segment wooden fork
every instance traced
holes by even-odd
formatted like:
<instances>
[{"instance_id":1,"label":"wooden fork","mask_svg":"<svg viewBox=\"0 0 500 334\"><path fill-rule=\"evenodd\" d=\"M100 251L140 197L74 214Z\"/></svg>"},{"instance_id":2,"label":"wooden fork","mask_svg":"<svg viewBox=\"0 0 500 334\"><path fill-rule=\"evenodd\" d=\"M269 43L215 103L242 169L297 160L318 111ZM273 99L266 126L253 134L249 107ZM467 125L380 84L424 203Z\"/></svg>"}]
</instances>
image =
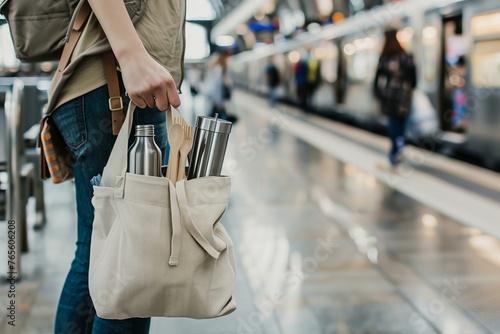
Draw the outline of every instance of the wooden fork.
<instances>
[{"instance_id":1,"label":"wooden fork","mask_svg":"<svg viewBox=\"0 0 500 334\"><path fill-rule=\"evenodd\" d=\"M192 129L185 121L183 117L177 117L174 119L174 123L181 124L183 128L185 135L185 139L179 151L179 166L177 174L177 181L186 177L185 172L185 168L186 160L188 155L191 150L193 142Z\"/></svg>"}]
</instances>

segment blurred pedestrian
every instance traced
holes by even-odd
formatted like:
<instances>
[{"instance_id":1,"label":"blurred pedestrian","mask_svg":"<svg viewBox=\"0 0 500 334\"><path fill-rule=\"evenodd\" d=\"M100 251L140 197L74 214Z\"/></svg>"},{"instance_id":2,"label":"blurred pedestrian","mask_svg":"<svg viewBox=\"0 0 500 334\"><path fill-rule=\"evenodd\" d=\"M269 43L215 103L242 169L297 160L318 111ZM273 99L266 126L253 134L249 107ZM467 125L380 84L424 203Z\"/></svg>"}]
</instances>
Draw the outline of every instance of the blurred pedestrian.
<instances>
[{"instance_id":1,"label":"blurred pedestrian","mask_svg":"<svg viewBox=\"0 0 500 334\"><path fill-rule=\"evenodd\" d=\"M307 74L308 66L307 61L302 59L295 64L293 69L294 73L296 88L296 95L299 101L301 108L305 111L307 111Z\"/></svg>"},{"instance_id":2,"label":"blurred pedestrian","mask_svg":"<svg viewBox=\"0 0 500 334\"><path fill-rule=\"evenodd\" d=\"M313 109L313 100L314 94L316 90L319 85L321 76L320 71L321 64L318 59L317 59L311 54L307 62L307 69L306 92L306 103L307 109Z\"/></svg>"},{"instance_id":3,"label":"blurred pedestrian","mask_svg":"<svg viewBox=\"0 0 500 334\"><path fill-rule=\"evenodd\" d=\"M276 90L280 83L280 77L279 70L273 62L272 58L269 58L268 63L265 70L266 76L266 81L268 89L269 103L271 108L275 108L277 99L276 94Z\"/></svg>"},{"instance_id":4,"label":"blurred pedestrian","mask_svg":"<svg viewBox=\"0 0 500 334\"><path fill-rule=\"evenodd\" d=\"M237 119L233 116L228 115L225 105L225 101L231 99L231 87L230 80L227 75L228 59L229 55L226 51L215 53L213 59L209 65L207 77L208 82L206 84L209 91L208 94L212 104L211 116L215 116L217 113L219 118L234 121Z\"/></svg>"},{"instance_id":5,"label":"blurred pedestrian","mask_svg":"<svg viewBox=\"0 0 500 334\"><path fill-rule=\"evenodd\" d=\"M385 32L385 43L379 61L374 84L374 94L380 101L382 112L388 116L388 135L391 141L392 145L389 155L389 161L393 167L402 160L403 149L405 145L405 128L407 120L412 104L412 99L413 91L416 86L416 70L413 56L405 51L397 39L397 30L390 30Z\"/></svg>"},{"instance_id":6,"label":"blurred pedestrian","mask_svg":"<svg viewBox=\"0 0 500 334\"><path fill-rule=\"evenodd\" d=\"M458 59L454 69L450 77L454 87L452 95L452 106L453 110L452 115L452 124L455 131L460 132L464 132L466 129L468 117L467 108L468 101L466 85L466 78L467 72L466 61L465 56L461 55Z\"/></svg>"}]
</instances>

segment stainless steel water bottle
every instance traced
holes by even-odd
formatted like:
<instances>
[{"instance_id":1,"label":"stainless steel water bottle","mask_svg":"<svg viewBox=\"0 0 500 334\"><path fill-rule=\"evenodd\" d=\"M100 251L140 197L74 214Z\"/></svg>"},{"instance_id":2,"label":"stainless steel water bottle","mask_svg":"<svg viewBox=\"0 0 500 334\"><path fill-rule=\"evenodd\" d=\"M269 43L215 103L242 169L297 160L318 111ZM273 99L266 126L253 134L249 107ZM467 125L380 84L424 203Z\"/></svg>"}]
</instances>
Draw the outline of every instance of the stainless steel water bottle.
<instances>
[{"instance_id":1,"label":"stainless steel water bottle","mask_svg":"<svg viewBox=\"0 0 500 334\"><path fill-rule=\"evenodd\" d=\"M162 154L154 139L154 125L137 125L135 131L135 140L133 144L129 149L128 154L128 169L129 173L153 176L161 176L161 170Z\"/></svg>"},{"instance_id":2,"label":"stainless steel water bottle","mask_svg":"<svg viewBox=\"0 0 500 334\"><path fill-rule=\"evenodd\" d=\"M207 176L220 176L229 135L231 131L232 123L228 121L220 119L217 117L198 116L195 126L193 145L189 159L188 179Z\"/></svg>"}]
</instances>

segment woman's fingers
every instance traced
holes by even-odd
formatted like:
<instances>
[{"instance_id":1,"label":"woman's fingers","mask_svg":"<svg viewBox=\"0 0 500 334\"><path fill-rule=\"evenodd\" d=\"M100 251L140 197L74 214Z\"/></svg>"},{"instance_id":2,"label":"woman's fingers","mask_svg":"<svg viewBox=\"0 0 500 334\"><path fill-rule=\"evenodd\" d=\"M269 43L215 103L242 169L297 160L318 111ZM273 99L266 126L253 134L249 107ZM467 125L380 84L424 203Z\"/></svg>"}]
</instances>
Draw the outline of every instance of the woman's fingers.
<instances>
[{"instance_id":1,"label":"woman's fingers","mask_svg":"<svg viewBox=\"0 0 500 334\"><path fill-rule=\"evenodd\" d=\"M156 107L160 110L162 111L166 111L170 106L169 100L165 92L161 93L158 93L158 95L156 98Z\"/></svg>"},{"instance_id":2,"label":"woman's fingers","mask_svg":"<svg viewBox=\"0 0 500 334\"><path fill-rule=\"evenodd\" d=\"M139 95L135 94L129 94L130 99L138 108L143 109L147 107L146 101L142 99Z\"/></svg>"},{"instance_id":3,"label":"woman's fingers","mask_svg":"<svg viewBox=\"0 0 500 334\"><path fill-rule=\"evenodd\" d=\"M147 55L145 59L135 61L125 62L122 66L122 73L125 86L131 99L139 108L143 108L147 107L152 108L156 107L160 110L164 111L170 108L170 105L177 107L180 105L180 99L177 90L176 84L170 72Z\"/></svg>"},{"instance_id":4,"label":"woman's fingers","mask_svg":"<svg viewBox=\"0 0 500 334\"><path fill-rule=\"evenodd\" d=\"M170 103L173 107L178 108L180 105L180 98L175 83L172 78L172 81L168 83L167 88L167 93L168 99Z\"/></svg>"},{"instance_id":5,"label":"woman's fingers","mask_svg":"<svg viewBox=\"0 0 500 334\"><path fill-rule=\"evenodd\" d=\"M145 102L149 108L155 108L156 104L154 96L149 93L149 95L142 96L142 98ZM148 94L147 92L146 94Z\"/></svg>"},{"instance_id":6,"label":"woman's fingers","mask_svg":"<svg viewBox=\"0 0 500 334\"><path fill-rule=\"evenodd\" d=\"M155 91L155 98L156 106L159 110L164 111L168 110L171 105L177 108L180 104L180 100L174 80L171 78L166 81L165 85L161 87Z\"/></svg>"}]
</instances>

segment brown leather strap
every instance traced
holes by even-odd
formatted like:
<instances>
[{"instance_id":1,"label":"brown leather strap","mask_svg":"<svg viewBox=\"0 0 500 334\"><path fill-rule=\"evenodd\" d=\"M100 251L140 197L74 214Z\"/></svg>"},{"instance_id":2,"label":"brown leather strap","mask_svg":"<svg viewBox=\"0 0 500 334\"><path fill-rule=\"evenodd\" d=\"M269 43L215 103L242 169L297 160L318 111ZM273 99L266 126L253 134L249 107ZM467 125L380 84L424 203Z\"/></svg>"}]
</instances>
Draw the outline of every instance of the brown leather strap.
<instances>
[{"instance_id":1,"label":"brown leather strap","mask_svg":"<svg viewBox=\"0 0 500 334\"><path fill-rule=\"evenodd\" d=\"M92 11L90 5L85 1L77 14L68 40L64 46L58 65L57 69L54 75L52 84L54 87L58 84L62 77L63 72L69 63L72 55L77 43L81 36L87 21ZM40 122L39 141L38 145L41 151L40 154L40 177L45 180L51 177L51 175L47 160L47 153L43 144L42 136L48 117L44 116Z\"/></svg>"},{"instance_id":2,"label":"brown leather strap","mask_svg":"<svg viewBox=\"0 0 500 334\"><path fill-rule=\"evenodd\" d=\"M107 85L109 98L108 103L111 114L112 122L112 127L113 135L117 136L124 121L124 113L123 102L120 90L116 65L116 60L114 55L112 51L109 51L102 54L101 57L103 63L103 67ZM101 38L105 38L105 34L101 26L100 31Z\"/></svg>"},{"instance_id":3,"label":"brown leather strap","mask_svg":"<svg viewBox=\"0 0 500 334\"><path fill-rule=\"evenodd\" d=\"M103 53L101 57L103 62L104 72L106 79L108 90L109 98L108 102L112 120L112 127L113 135L117 136L124 121L124 114L123 101L121 96L116 65L116 61L113 53L110 50L109 52Z\"/></svg>"},{"instance_id":4,"label":"brown leather strap","mask_svg":"<svg viewBox=\"0 0 500 334\"><path fill-rule=\"evenodd\" d=\"M86 23L92 11L90 5L85 1L79 11L75 20L74 25L70 34L68 42L64 46L58 66L53 79L53 86L56 86L61 79L63 71L69 63L73 52L80 37L84 29Z\"/></svg>"}]
</instances>

